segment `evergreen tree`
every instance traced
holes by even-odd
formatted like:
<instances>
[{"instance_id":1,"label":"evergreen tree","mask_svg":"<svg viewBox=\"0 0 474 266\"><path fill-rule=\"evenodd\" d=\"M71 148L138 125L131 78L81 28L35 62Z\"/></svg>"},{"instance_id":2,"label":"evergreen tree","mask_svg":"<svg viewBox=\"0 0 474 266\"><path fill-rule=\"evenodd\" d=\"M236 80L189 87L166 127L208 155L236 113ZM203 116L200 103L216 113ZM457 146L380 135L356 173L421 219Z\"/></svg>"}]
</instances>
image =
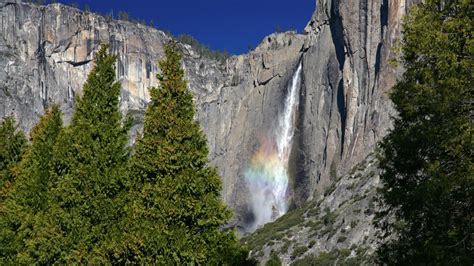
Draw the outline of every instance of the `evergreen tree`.
<instances>
[{"instance_id":1,"label":"evergreen tree","mask_svg":"<svg viewBox=\"0 0 474 266\"><path fill-rule=\"evenodd\" d=\"M4 118L0 124L0 203L4 199L18 171L18 164L27 146L27 141L22 131L17 131L16 122L13 116L9 116Z\"/></svg>"},{"instance_id":2,"label":"evergreen tree","mask_svg":"<svg viewBox=\"0 0 474 266\"><path fill-rule=\"evenodd\" d=\"M11 240L14 236L14 234L10 228L10 224L8 219L9 211L7 210L5 201L11 193L12 188L16 178L19 174L19 168L20 161L27 147L27 141L22 131L17 130L16 122L13 116L9 116L4 118L0 124L0 264L4 264L8 262L13 249L15 248L10 245Z\"/></svg>"},{"instance_id":3,"label":"evergreen tree","mask_svg":"<svg viewBox=\"0 0 474 266\"><path fill-rule=\"evenodd\" d=\"M51 184L51 174L53 170L54 157L53 150L57 139L63 127L62 116L59 106L55 105L44 114L41 118L39 122L32 130L30 134L31 140L31 146L24 156L21 165L21 171L20 176L15 185L14 197L18 203L31 209L35 212L47 209L47 195L49 187Z\"/></svg>"},{"instance_id":4,"label":"evergreen tree","mask_svg":"<svg viewBox=\"0 0 474 266\"><path fill-rule=\"evenodd\" d=\"M36 260L29 260L28 256L24 253L25 243L28 245L27 239L31 236L30 232L34 230L36 219L36 214L47 209L48 198L47 197L48 189L51 184L50 178L53 164L53 148L58 135L62 128L62 122L61 113L58 107L54 106L41 118L39 123L35 126L31 132L31 145L20 164L18 177L13 186L9 196L2 205L0 211L0 255L3 259L4 263L8 262L34 263Z\"/></svg>"},{"instance_id":5,"label":"evergreen tree","mask_svg":"<svg viewBox=\"0 0 474 266\"><path fill-rule=\"evenodd\" d=\"M109 235L108 230L118 217L122 209L117 196L123 188L122 171L128 159L127 145L129 124L122 125L122 116L119 110L119 103L120 85L115 78L115 70L114 65L117 57L107 54L108 46L103 45L95 56L94 65L83 88L83 96L76 99L76 108L70 125L61 132L54 148L54 183L48 194L49 202L48 209L38 215L38 222L42 226L35 227L32 238L28 240L27 253L39 263L103 263L107 261L106 255L101 252L102 245Z\"/></svg>"},{"instance_id":6,"label":"evergreen tree","mask_svg":"<svg viewBox=\"0 0 474 266\"><path fill-rule=\"evenodd\" d=\"M162 73L157 75L160 82L160 88L150 88L151 101L145 113L143 136L138 139L135 152L130 162L129 171L130 180L127 210L127 216L121 228L126 229L122 243L126 246L121 250L123 259L129 262L168 264L228 264L245 260L247 254L239 245L233 231L221 230L223 225L231 218L231 212L220 199L221 181L215 168L208 166L208 151L206 139L199 125L194 119L195 112L192 95L187 88L187 83L184 78L184 72L181 66L181 55L174 41L165 46L165 59L158 63Z\"/></svg>"},{"instance_id":7,"label":"evergreen tree","mask_svg":"<svg viewBox=\"0 0 474 266\"><path fill-rule=\"evenodd\" d=\"M394 120L394 127L382 143L381 166L383 172L381 179L384 186L381 199L387 209L385 213L395 214L395 221L382 224L385 234L395 236L378 250L380 262L388 264L407 265L419 264L472 265L474 261L473 243L474 239L474 169L473 154L474 148L473 83L474 27L472 2L468 0L428 0L411 10L404 21L402 49L405 73L392 90L391 97L399 114Z\"/></svg>"}]
</instances>

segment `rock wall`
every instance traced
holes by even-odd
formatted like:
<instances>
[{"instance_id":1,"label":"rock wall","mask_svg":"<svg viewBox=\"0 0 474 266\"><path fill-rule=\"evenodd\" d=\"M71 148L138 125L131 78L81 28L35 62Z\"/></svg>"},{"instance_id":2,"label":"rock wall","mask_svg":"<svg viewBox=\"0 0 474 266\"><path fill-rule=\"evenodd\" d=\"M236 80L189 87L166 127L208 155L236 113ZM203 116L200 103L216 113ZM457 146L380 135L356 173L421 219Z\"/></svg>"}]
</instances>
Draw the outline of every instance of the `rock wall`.
<instances>
[{"instance_id":1,"label":"rock wall","mask_svg":"<svg viewBox=\"0 0 474 266\"><path fill-rule=\"evenodd\" d=\"M383 137L390 125L390 116L393 111L387 92L393 86L400 71L388 64L389 59L396 58L391 49L400 37L402 18L411 2L404 0L353 0L349 1L327 0L317 0L317 10L305 29L306 34L304 61L304 82L299 129L299 143L300 150L297 161L299 171L296 176L298 184L303 184L299 189L299 195L312 197L315 191L320 191L338 175L342 175L373 151L378 141Z\"/></svg>"},{"instance_id":2,"label":"rock wall","mask_svg":"<svg viewBox=\"0 0 474 266\"><path fill-rule=\"evenodd\" d=\"M393 56L391 50L400 33L400 22L410 0L317 0L317 8L303 35L290 32L270 35L254 50L244 55L234 56L221 63L202 57L189 46L183 45L185 71L198 108L197 119L202 125L207 135L211 153L210 158L223 178L224 188L222 195L225 201L236 210L235 223L243 226L253 216L248 208L248 190L244 181L243 172L258 144L259 139L274 122L275 116L281 108L287 85L299 61L303 59L303 77L296 138L291 157L291 192L294 203L300 205L331 182L330 173L341 175L367 155L390 126L389 116L392 111L386 93L395 81L397 70L388 66L387 60ZM136 118L135 130L139 129L145 106L149 99L147 88L156 85L157 62L163 55L163 45L171 38L161 31L133 23L108 19L102 16L58 4L39 6L22 3L18 0L0 0L0 117L14 113L24 131L30 130L50 103L59 103L67 120L71 116L74 105L74 97L81 93L81 88L92 65L91 61L101 42L109 43L111 52L118 55L117 76L122 85L121 96L121 111L134 114Z\"/></svg>"}]
</instances>

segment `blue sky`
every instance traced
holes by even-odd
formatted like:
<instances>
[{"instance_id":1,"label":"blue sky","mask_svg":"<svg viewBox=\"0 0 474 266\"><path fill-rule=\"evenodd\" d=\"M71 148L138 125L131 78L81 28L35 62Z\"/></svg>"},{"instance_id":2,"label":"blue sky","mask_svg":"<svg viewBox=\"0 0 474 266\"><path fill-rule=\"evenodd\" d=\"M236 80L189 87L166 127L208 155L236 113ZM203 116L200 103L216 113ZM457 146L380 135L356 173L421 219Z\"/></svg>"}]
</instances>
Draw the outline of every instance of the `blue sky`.
<instances>
[{"instance_id":1,"label":"blue sky","mask_svg":"<svg viewBox=\"0 0 474 266\"><path fill-rule=\"evenodd\" d=\"M94 11L98 11L103 13L112 11L116 14L120 11L127 11L131 17L147 21L153 20L157 27L171 31L174 35L185 34L190 34L203 43L214 49L222 50L226 49L233 54L239 54L247 52L249 47L254 47L267 35L273 32L278 28L284 30L295 29L301 32L309 20L315 8L315 0L179 0L61 0L57 2L66 3L77 2L82 8L86 4Z\"/></svg>"}]
</instances>

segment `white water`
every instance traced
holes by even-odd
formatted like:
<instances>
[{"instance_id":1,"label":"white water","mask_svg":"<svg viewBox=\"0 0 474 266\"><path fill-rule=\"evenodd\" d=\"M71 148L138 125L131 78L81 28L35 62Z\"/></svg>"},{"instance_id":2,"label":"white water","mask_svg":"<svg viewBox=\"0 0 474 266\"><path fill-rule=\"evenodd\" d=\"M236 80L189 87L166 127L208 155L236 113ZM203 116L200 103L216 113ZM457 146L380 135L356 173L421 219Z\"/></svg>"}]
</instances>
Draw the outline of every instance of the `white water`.
<instances>
[{"instance_id":1,"label":"white water","mask_svg":"<svg viewBox=\"0 0 474 266\"><path fill-rule=\"evenodd\" d=\"M278 153L279 157L282 161L286 161L286 166L288 166L288 160L294 133L295 119L295 112L299 103L299 93L301 85L300 80L301 75L300 74L302 67L302 63L300 62L297 69L292 78L291 84L289 88L289 92L286 98L285 103L285 108L283 114L279 119L279 126L277 134L277 139Z\"/></svg>"},{"instance_id":2,"label":"white water","mask_svg":"<svg viewBox=\"0 0 474 266\"><path fill-rule=\"evenodd\" d=\"M287 94L284 103L284 107L278 118L277 123L268 135L272 138L264 141L253 157L251 164L245 173L245 177L248 185L252 200L251 203L255 218L253 224L248 226L249 231L252 231L264 224L272 221L286 213L288 208L288 183L289 179L288 168L288 163L293 139L295 124L296 112L299 102L299 97L302 63L300 62L287 89Z\"/></svg>"}]
</instances>

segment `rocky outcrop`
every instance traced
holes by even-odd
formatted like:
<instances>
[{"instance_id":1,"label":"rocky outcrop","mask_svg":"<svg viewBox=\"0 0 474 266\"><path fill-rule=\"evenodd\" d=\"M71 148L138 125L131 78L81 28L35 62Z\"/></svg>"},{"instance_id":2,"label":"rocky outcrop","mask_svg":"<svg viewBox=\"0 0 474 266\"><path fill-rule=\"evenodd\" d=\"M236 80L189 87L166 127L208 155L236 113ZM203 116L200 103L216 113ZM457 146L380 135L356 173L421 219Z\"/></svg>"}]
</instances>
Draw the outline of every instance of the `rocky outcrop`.
<instances>
[{"instance_id":1,"label":"rocky outcrop","mask_svg":"<svg viewBox=\"0 0 474 266\"><path fill-rule=\"evenodd\" d=\"M386 63L393 55L391 50L400 33L401 18L405 13L410 0L357 0L351 1L317 0L317 9L302 35L291 32L270 35L254 50L244 55L234 56L222 63L202 57L190 46L182 45L185 57L183 64L198 108L197 117L207 135L212 163L218 168L224 183L223 198L236 212L235 219L236 225L244 225L253 218L248 206L248 189L244 181L243 173L262 136L274 123L275 115L280 112L288 83L299 61L304 63L295 140L291 157L291 195L296 207L310 199L317 198L325 188L335 181L329 177L344 174L371 152L390 126L389 116L392 110L386 94L395 81L398 71ZM121 98L121 109L136 116L135 131L140 127L144 109L149 99L147 87L158 85L154 74L158 71L156 62L163 56L163 46L171 37L156 29L128 22L114 20L58 4L39 6L22 3L17 0L0 0L0 117L13 113L20 122L22 129L29 131L49 104L59 103L68 120L74 107L74 97L81 93L81 88L92 65L93 56L102 42L109 43L111 52L118 55L116 69L118 78L122 85Z\"/></svg>"}]
</instances>

